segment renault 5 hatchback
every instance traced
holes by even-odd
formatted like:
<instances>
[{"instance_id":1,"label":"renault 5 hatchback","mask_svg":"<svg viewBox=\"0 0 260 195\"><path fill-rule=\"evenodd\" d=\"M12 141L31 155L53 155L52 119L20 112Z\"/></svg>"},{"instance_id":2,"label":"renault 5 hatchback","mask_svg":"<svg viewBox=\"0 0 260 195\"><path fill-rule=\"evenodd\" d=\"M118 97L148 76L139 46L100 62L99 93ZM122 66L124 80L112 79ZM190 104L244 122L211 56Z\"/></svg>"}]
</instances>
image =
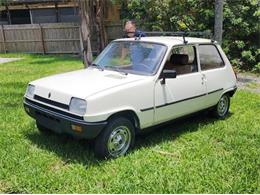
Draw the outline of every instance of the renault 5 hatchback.
<instances>
[{"instance_id":1,"label":"renault 5 hatchback","mask_svg":"<svg viewBox=\"0 0 260 195\"><path fill-rule=\"evenodd\" d=\"M201 110L208 109L218 118L224 119L229 112L230 100L237 88L235 75L228 59L219 45L208 39L195 38L187 37L184 42L183 37L166 37L143 37L139 39L132 38L128 39L119 39L111 42L88 68L67 73L51 76L30 82L24 97L24 106L27 113L36 120L37 128L42 132L51 131L69 134L76 137L95 140L95 154L99 157L104 158L117 157L126 153L134 144L136 134L145 131L146 129Z\"/></svg>"}]
</instances>

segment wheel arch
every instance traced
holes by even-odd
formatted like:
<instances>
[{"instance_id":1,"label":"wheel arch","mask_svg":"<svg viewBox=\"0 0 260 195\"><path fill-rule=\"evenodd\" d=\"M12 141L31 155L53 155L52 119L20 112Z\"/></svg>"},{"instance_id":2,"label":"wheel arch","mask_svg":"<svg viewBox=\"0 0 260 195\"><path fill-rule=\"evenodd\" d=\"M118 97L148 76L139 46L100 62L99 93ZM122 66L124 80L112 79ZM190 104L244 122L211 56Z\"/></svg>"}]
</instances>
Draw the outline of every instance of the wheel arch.
<instances>
[{"instance_id":1,"label":"wheel arch","mask_svg":"<svg viewBox=\"0 0 260 195\"><path fill-rule=\"evenodd\" d=\"M140 122L139 118L136 113L132 110L122 110L124 111L120 111L116 113L115 113L108 117L108 121L118 117L124 117L128 119L130 119L130 120L133 124L136 130L140 129Z\"/></svg>"},{"instance_id":2,"label":"wheel arch","mask_svg":"<svg viewBox=\"0 0 260 195\"><path fill-rule=\"evenodd\" d=\"M231 97L233 97L233 96L235 93L237 89L236 86L235 88L224 91L225 92L221 95L227 94Z\"/></svg>"}]
</instances>

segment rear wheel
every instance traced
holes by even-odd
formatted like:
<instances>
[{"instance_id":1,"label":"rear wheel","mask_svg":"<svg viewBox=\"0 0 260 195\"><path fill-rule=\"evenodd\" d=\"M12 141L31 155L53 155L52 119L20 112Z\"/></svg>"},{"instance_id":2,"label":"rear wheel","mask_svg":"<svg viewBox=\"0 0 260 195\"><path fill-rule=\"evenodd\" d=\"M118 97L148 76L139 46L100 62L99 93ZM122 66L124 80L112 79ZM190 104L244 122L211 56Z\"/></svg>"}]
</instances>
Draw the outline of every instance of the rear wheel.
<instances>
[{"instance_id":1,"label":"rear wheel","mask_svg":"<svg viewBox=\"0 0 260 195\"><path fill-rule=\"evenodd\" d=\"M215 107L213 111L214 116L220 119L224 119L227 115L229 111L230 103L230 98L229 94L223 94L218 103Z\"/></svg>"},{"instance_id":2,"label":"rear wheel","mask_svg":"<svg viewBox=\"0 0 260 195\"><path fill-rule=\"evenodd\" d=\"M108 125L107 126L100 135L96 138L95 143L95 152L96 156L103 159L108 158L116 158L116 157L124 155L134 144L135 136L135 132L134 127L130 120L129 120L125 118L121 117L119 118L115 118L109 121Z\"/></svg>"}]
</instances>

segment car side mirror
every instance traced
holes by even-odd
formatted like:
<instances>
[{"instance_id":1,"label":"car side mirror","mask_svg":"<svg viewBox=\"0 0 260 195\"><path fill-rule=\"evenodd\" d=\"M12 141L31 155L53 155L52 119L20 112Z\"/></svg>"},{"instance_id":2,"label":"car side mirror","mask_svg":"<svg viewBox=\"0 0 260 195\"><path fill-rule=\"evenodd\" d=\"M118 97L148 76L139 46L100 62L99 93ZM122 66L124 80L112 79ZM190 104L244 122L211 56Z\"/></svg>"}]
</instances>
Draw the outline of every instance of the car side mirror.
<instances>
[{"instance_id":1,"label":"car side mirror","mask_svg":"<svg viewBox=\"0 0 260 195\"><path fill-rule=\"evenodd\" d=\"M176 78L177 75L175 70L163 70L162 75L162 79L161 84L165 84L165 82L166 78L171 79Z\"/></svg>"}]
</instances>

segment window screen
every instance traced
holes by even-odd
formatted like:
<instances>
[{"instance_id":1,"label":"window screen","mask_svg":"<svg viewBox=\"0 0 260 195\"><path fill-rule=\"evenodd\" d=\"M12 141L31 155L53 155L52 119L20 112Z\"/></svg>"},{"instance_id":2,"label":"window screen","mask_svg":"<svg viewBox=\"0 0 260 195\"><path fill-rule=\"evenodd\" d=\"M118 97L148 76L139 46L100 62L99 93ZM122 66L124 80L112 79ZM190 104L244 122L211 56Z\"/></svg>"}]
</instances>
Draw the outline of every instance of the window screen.
<instances>
[{"instance_id":1,"label":"window screen","mask_svg":"<svg viewBox=\"0 0 260 195\"><path fill-rule=\"evenodd\" d=\"M53 8L50 8L46 9L39 9L31 10L33 21L33 23L55 23L57 22L56 15L56 10Z\"/></svg>"},{"instance_id":2,"label":"window screen","mask_svg":"<svg viewBox=\"0 0 260 195\"><path fill-rule=\"evenodd\" d=\"M200 60L201 70L208 70L223 67L224 65L224 63L216 47L217 46L211 45L200 45L199 48L199 52Z\"/></svg>"},{"instance_id":3,"label":"window screen","mask_svg":"<svg viewBox=\"0 0 260 195\"><path fill-rule=\"evenodd\" d=\"M71 8L58 8L59 16L60 23L61 22L77 22L77 24L80 20L79 15L79 10L78 8L74 8L70 7Z\"/></svg>"}]
</instances>

